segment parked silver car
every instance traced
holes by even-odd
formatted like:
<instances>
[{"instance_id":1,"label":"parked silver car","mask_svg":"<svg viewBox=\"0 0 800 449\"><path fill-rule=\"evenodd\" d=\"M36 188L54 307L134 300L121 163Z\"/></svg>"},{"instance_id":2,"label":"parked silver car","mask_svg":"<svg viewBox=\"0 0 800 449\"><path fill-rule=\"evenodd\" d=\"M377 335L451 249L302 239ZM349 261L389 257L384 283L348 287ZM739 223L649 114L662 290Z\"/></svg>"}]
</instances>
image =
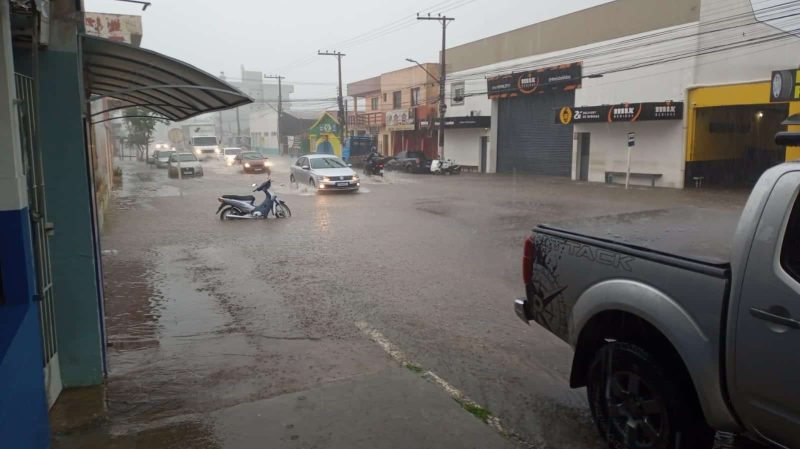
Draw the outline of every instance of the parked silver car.
<instances>
[{"instance_id":1,"label":"parked silver car","mask_svg":"<svg viewBox=\"0 0 800 449\"><path fill-rule=\"evenodd\" d=\"M360 179L353 169L339 157L326 154L311 154L300 157L291 167L290 181L294 184L299 182L321 191L331 191L335 190L356 191L360 188Z\"/></svg>"},{"instance_id":2,"label":"parked silver car","mask_svg":"<svg viewBox=\"0 0 800 449\"><path fill-rule=\"evenodd\" d=\"M154 158L155 164L157 168L167 168L169 165L170 158L173 154L177 154L175 150L157 150L154 154Z\"/></svg>"},{"instance_id":3,"label":"parked silver car","mask_svg":"<svg viewBox=\"0 0 800 449\"><path fill-rule=\"evenodd\" d=\"M178 178L180 173L180 177L203 177L203 168L197 157L191 153L173 153L169 160L169 165L168 174L170 178Z\"/></svg>"}]
</instances>

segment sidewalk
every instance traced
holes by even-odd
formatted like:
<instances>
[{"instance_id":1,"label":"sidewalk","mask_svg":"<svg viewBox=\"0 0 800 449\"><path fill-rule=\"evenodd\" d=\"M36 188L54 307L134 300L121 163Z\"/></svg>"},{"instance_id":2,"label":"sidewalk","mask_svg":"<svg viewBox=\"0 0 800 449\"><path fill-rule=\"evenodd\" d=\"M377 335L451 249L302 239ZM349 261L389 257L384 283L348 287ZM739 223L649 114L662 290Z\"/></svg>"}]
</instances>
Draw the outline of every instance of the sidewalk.
<instances>
[{"instance_id":1,"label":"sidewalk","mask_svg":"<svg viewBox=\"0 0 800 449\"><path fill-rule=\"evenodd\" d=\"M206 449L318 448L323 449L374 449L378 448L409 449L513 448L513 444L466 411L439 388L412 371L397 366L386 368L380 372L326 384L307 390L234 406L207 413L170 418L141 427L129 428L117 426L98 416L76 429L59 428L54 440L54 449L175 449L179 448Z\"/></svg>"}]
</instances>

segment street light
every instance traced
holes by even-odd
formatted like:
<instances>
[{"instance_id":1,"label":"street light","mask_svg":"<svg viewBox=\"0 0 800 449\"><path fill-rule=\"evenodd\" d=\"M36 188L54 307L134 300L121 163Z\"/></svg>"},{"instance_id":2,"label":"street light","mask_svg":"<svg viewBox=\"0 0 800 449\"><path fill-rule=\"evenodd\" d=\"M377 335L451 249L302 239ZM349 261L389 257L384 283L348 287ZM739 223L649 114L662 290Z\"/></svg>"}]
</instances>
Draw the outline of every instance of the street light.
<instances>
[{"instance_id":1,"label":"street light","mask_svg":"<svg viewBox=\"0 0 800 449\"><path fill-rule=\"evenodd\" d=\"M422 64L415 60L410 58L406 58L406 61L416 64L418 66L430 76L438 83L440 83L440 79L425 68Z\"/></svg>"}]
</instances>

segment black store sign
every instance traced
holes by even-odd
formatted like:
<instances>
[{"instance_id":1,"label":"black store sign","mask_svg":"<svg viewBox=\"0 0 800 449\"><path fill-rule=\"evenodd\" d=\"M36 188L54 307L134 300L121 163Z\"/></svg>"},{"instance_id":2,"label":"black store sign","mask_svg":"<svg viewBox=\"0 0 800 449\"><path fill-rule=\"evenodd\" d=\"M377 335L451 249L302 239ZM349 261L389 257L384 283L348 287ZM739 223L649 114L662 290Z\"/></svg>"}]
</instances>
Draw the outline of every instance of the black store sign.
<instances>
[{"instance_id":1,"label":"black store sign","mask_svg":"<svg viewBox=\"0 0 800 449\"><path fill-rule=\"evenodd\" d=\"M458 117L445 117L444 124L445 128L461 129L466 128L489 128L491 125L491 116L460 116ZM429 126L429 121L421 121L420 124L423 128ZM438 127L440 121L438 118L434 120L434 125Z\"/></svg>"},{"instance_id":2,"label":"black store sign","mask_svg":"<svg viewBox=\"0 0 800 449\"><path fill-rule=\"evenodd\" d=\"M672 120L678 120L683 118L684 103L668 101L666 102L630 103L615 105L605 105L589 107L564 107L555 112L555 123L567 125L575 123L603 123L626 122Z\"/></svg>"},{"instance_id":3,"label":"black store sign","mask_svg":"<svg viewBox=\"0 0 800 449\"><path fill-rule=\"evenodd\" d=\"M559 90L565 91L580 88L582 81L582 64L579 62L525 72L513 73L487 79L487 90L489 99L501 98L541 93L546 91Z\"/></svg>"}]
</instances>

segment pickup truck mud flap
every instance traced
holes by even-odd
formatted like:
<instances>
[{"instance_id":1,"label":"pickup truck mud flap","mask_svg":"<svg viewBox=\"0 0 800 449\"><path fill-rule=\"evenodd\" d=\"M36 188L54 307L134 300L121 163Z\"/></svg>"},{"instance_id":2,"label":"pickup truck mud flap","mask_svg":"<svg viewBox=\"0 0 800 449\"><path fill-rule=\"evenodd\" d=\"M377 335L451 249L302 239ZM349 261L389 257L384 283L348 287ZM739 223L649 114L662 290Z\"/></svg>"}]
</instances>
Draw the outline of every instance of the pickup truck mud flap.
<instances>
[{"instance_id":1,"label":"pickup truck mud flap","mask_svg":"<svg viewBox=\"0 0 800 449\"><path fill-rule=\"evenodd\" d=\"M524 322L528 325L532 318L530 314L530 310L527 298L519 298L514 301L514 309L517 316Z\"/></svg>"}]
</instances>

